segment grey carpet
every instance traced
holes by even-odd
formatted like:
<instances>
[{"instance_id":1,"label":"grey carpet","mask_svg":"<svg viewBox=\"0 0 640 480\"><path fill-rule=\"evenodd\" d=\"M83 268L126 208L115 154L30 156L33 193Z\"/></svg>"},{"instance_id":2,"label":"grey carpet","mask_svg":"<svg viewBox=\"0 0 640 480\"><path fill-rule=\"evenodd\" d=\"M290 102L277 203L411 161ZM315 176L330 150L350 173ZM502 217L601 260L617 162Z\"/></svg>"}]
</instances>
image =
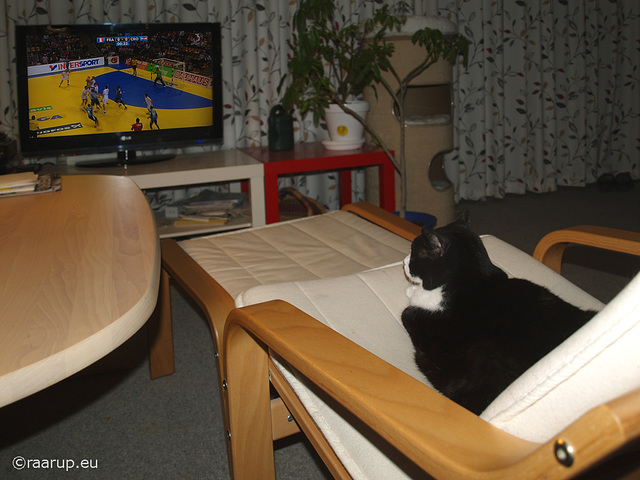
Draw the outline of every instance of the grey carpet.
<instances>
[{"instance_id":1,"label":"grey carpet","mask_svg":"<svg viewBox=\"0 0 640 480\"><path fill-rule=\"evenodd\" d=\"M229 478L217 387L212 342L207 325L195 308L178 291L172 293L177 371L174 375L153 381L149 379L144 332L136 336L113 358L32 396L0 409L0 478L116 478L120 479ZM640 185L636 182L635 188L627 192L600 192L596 186L581 188L563 188L553 193L516 196L482 202L461 202L457 209L470 209L473 229L479 233L491 233L531 254L538 239L551 230L577 224L594 224L640 231ZM564 272L573 281L603 301L611 299L640 268L640 262L625 255L607 255L604 261L590 249L576 249L568 254ZM297 438L292 441L278 443L276 451L277 476L281 479L319 479L331 478L303 440ZM17 456L32 461L32 467L17 471L11 464ZM76 464L67 472L58 463L73 460ZM36 461L54 463L52 468L34 468ZM76 468L84 458L92 468ZM115 368L123 361L127 368Z\"/></svg>"}]
</instances>

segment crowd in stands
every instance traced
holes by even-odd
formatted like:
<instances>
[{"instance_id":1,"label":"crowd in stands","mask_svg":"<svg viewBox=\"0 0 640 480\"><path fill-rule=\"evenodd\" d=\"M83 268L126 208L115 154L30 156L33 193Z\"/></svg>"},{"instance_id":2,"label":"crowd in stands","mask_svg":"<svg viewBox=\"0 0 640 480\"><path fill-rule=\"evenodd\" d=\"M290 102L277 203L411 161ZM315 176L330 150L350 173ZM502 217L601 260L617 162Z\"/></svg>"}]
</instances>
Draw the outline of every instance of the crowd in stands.
<instances>
[{"instance_id":1,"label":"crowd in stands","mask_svg":"<svg viewBox=\"0 0 640 480\"><path fill-rule=\"evenodd\" d=\"M210 39L202 33L198 33L182 31L171 31L162 33L152 34L147 42L132 42L127 46L117 46L113 43L93 43L88 38L72 34L58 34L38 36L31 36L28 40L28 65L34 65L101 56L107 57L112 56L133 57L140 61L150 62L157 58L166 58L178 61L185 62L185 71L205 75L211 75Z\"/></svg>"},{"instance_id":2,"label":"crowd in stands","mask_svg":"<svg viewBox=\"0 0 640 480\"><path fill-rule=\"evenodd\" d=\"M75 35L57 34L47 34L40 36L32 35L27 39L28 65L44 65L57 62L85 58L91 58L97 56L97 50L81 40L79 36Z\"/></svg>"}]
</instances>

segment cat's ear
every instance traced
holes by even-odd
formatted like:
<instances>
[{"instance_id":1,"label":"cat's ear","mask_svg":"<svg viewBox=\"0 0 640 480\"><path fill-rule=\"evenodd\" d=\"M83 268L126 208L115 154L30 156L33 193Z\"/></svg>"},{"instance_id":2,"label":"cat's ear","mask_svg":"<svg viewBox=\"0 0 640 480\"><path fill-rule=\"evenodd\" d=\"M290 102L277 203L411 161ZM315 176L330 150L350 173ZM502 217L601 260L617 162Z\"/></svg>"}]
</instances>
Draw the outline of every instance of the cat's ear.
<instances>
[{"instance_id":1,"label":"cat's ear","mask_svg":"<svg viewBox=\"0 0 640 480\"><path fill-rule=\"evenodd\" d=\"M456 219L456 222L460 223L469 229L470 225L470 213L469 209L463 209L459 214Z\"/></svg>"},{"instance_id":2,"label":"cat's ear","mask_svg":"<svg viewBox=\"0 0 640 480\"><path fill-rule=\"evenodd\" d=\"M439 258L443 256L446 248L447 242L447 237L440 235L436 232L431 230L424 234L428 241L428 248L424 248L422 252L421 251L421 256L426 256L434 259Z\"/></svg>"}]
</instances>

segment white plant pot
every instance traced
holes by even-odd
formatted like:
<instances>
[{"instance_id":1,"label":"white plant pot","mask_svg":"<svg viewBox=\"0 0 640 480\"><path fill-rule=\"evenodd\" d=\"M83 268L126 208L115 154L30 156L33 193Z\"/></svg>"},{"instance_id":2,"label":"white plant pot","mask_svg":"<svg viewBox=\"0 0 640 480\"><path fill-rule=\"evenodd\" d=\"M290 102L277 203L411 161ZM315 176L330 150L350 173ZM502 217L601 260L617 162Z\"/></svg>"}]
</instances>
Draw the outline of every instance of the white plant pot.
<instances>
[{"instance_id":1,"label":"white plant pot","mask_svg":"<svg viewBox=\"0 0 640 480\"><path fill-rule=\"evenodd\" d=\"M343 150L360 148L364 143L364 128L362 124L351 115L345 112L337 105L331 104L329 108L325 110L325 121L327 126L330 139L322 142L327 149L334 150ZM348 102L348 107L365 119L370 107L369 102L363 101Z\"/></svg>"}]
</instances>

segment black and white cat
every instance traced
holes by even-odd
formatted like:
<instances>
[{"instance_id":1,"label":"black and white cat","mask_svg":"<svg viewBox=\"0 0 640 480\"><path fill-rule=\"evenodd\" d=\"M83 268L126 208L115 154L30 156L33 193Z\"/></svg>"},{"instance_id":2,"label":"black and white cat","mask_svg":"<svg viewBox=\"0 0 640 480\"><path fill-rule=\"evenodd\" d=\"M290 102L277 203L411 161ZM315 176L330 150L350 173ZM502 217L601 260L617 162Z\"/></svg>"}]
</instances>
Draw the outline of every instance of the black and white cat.
<instances>
[{"instance_id":1,"label":"black and white cat","mask_svg":"<svg viewBox=\"0 0 640 480\"><path fill-rule=\"evenodd\" d=\"M402 313L402 321L414 344L416 364L438 391L478 415L510 384L526 370L589 320L596 312L582 310L569 304L542 287L523 279L509 279L505 273L491 262L480 238L468 228L468 213L451 224L431 231L425 230L413 241L410 254L404 261L405 274L413 284L406 289L411 304Z\"/></svg>"}]
</instances>

